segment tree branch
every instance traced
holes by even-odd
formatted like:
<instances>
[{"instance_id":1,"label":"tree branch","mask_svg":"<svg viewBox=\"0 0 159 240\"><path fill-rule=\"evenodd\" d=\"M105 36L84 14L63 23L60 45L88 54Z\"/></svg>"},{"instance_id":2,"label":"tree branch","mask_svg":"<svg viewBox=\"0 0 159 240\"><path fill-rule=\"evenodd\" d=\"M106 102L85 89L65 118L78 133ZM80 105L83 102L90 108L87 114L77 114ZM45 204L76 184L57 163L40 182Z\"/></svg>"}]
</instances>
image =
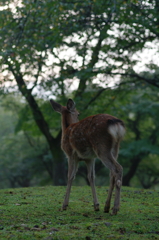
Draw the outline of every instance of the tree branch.
<instances>
[{"instance_id":1,"label":"tree branch","mask_svg":"<svg viewBox=\"0 0 159 240\"><path fill-rule=\"evenodd\" d=\"M42 133L43 133L47 140L49 144L50 148L52 148L52 144L55 144L55 140L51 134L49 130L49 127L46 121L45 120L43 115L37 103L31 93L30 89L27 89L27 87L24 80L22 75L19 70L18 73L16 68L16 72L12 65L7 59L6 62L9 67L10 72L11 71L14 76L17 83L19 89L22 94L26 99L32 111L34 119L37 124L37 125Z\"/></svg>"}]
</instances>

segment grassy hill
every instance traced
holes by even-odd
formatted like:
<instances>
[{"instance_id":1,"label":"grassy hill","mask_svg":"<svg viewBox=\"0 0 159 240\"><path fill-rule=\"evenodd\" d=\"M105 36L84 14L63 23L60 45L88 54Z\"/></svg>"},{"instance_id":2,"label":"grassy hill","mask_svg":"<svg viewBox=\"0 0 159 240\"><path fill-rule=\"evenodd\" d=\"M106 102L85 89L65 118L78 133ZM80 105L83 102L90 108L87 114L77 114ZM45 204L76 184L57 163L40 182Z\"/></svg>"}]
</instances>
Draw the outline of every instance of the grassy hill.
<instances>
[{"instance_id":1,"label":"grassy hill","mask_svg":"<svg viewBox=\"0 0 159 240\"><path fill-rule=\"evenodd\" d=\"M66 187L58 187L49 186L45 187L42 187L11 189L0 190L0 240L13 239L19 239L23 240L28 239L32 240L39 239L49 240L64 239L85 239L89 240L94 239L131 239L135 240L142 239L159 239L159 191L134 189L122 187L121 204L121 208L117 216L112 216L109 214L103 212L104 204L107 193L107 188L103 187L97 187L97 192L100 203L100 211L95 213L92 204L92 197L90 188L88 186L80 187L73 186L70 198L70 203L67 211L61 211L61 207L65 192Z\"/></svg>"}]
</instances>

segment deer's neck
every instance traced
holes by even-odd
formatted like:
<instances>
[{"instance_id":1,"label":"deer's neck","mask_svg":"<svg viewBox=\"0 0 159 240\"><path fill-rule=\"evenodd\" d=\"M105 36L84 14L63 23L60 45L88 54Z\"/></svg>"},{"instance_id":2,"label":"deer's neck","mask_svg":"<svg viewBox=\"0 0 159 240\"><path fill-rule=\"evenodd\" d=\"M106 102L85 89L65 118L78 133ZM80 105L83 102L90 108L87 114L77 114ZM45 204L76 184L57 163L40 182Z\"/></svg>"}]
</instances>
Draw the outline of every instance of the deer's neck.
<instances>
[{"instance_id":1,"label":"deer's neck","mask_svg":"<svg viewBox=\"0 0 159 240\"><path fill-rule=\"evenodd\" d=\"M64 133L67 128L70 124L67 122L66 118L62 117L62 132Z\"/></svg>"}]
</instances>

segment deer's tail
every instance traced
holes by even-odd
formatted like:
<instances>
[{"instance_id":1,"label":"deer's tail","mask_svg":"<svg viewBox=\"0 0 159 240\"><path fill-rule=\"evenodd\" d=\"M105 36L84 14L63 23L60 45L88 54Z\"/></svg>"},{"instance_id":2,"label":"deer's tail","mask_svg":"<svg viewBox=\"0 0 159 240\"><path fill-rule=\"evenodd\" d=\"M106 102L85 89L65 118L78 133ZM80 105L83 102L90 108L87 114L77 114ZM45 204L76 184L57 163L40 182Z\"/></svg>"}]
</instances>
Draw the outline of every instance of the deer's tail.
<instances>
[{"instance_id":1,"label":"deer's tail","mask_svg":"<svg viewBox=\"0 0 159 240\"><path fill-rule=\"evenodd\" d=\"M124 136L126 131L125 128L123 121L122 121L119 119L109 119L108 122L108 131L111 136L117 141L120 141Z\"/></svg>"}]
</instances>

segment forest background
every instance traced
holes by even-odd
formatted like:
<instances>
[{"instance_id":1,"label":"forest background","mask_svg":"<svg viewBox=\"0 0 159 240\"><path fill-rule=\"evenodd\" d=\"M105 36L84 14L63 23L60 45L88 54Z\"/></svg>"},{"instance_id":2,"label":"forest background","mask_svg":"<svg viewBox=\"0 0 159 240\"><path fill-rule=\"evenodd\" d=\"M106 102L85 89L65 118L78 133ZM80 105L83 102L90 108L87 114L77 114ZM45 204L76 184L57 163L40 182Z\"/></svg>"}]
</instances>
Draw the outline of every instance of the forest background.
<instances>
[{"instance_id":1,"label":"forest background","mask_svg":"<svg viewBox=\"0 0 159 240\"><path fill-rule=\"evenodd\" d=\"M108 113L124 120L127 131L126 135L122 143L118 160L124 169L123 185L147 188L158 188L159 184L159 52L159 0L117 0L84 0L43 1L37 0L29 0L13 1L1 0L0 7L0 128L0 188L38 186L51 184L56 185L65 185L67 177L67 160L60 148L61 128L60 116L52 110L49 101L50 96L61 104L65 105L68 98L73 98L80 113L80 118L99 113ZM109 172L97 158L96 163L96 185L107 185L109 181ZM74 185L88 184L85 164L81 163Z\"/></svg>"}]
</instances>

